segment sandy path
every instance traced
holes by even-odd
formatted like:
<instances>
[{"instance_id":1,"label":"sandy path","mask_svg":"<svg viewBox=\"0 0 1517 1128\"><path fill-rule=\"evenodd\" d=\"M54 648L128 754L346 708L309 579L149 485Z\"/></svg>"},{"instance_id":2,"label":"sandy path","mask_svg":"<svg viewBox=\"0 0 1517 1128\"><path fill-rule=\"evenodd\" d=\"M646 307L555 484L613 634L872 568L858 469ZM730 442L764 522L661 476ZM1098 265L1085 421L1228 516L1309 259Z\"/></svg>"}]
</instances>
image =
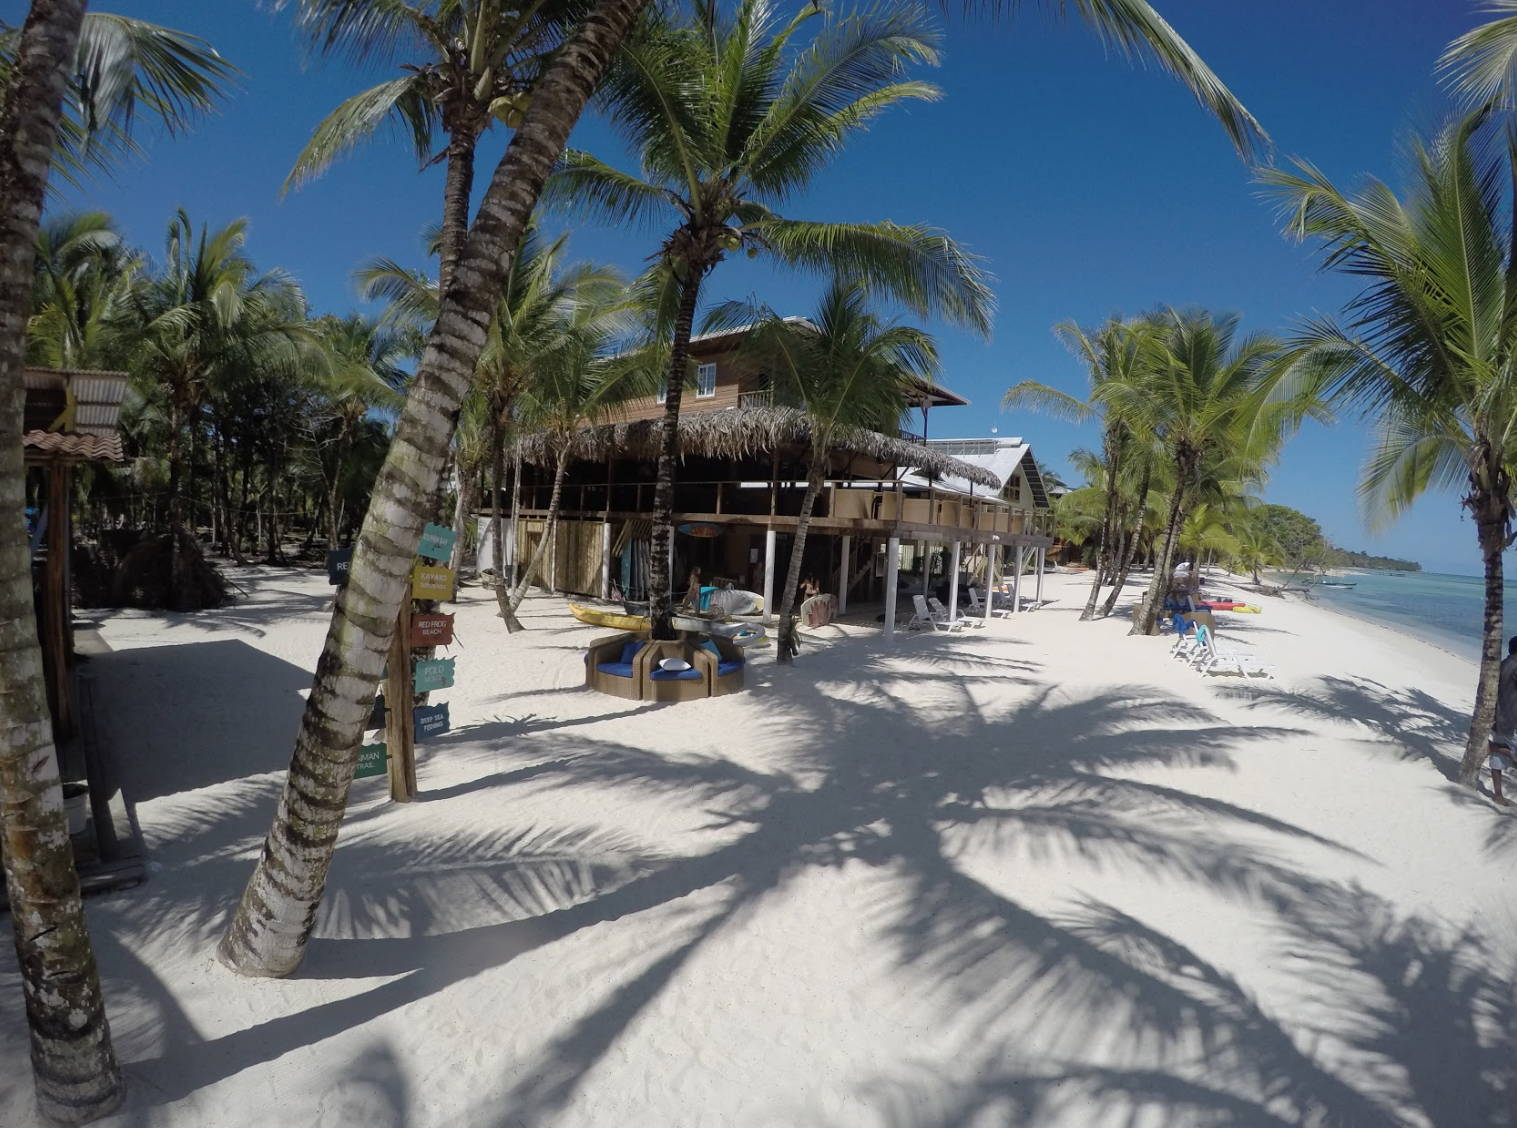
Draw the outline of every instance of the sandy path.
<instances>
[{"instance_id":1,"label":"sandy path","mask_svg":"<svg viewBox=\"0 0 1517 1128\"><path fill-rule=\"evenodd\" d=\"M115 614L104 628L114 652L95 663L103 726L137 779L136 809L154 861L148 884L88 903L119 1049L134 1086L120 1125L1054 1126L1237 1124L1497 1125L1512 1082L1513 820L1450 786L1474 674L1470 664L1418 641L1311 606L1270 600L1264 616L1228 616L1223 639L1276 665L1278 681L1205 678L1167 657L1168 639L1128 639L1123 621L1077 624L1078 581L1050 578L1051 607L961 635L904 635L890 648L867 626L832 629L789 670L758 660L745 694L666 708L602 697L579 688L587 629L545 596L527 604L528 633L508 637L477 592L460 609L452 733L422 746L420 803L388 805L381 780L358 781L311 954L295 980L243 982L211 962L210 951L266 829L331 598L319 575L254 572L252 599L232 609L189 617ZM9 947L0 957L0 1125L31 1123L18 988Z\"/></svg>"}]
</instances>

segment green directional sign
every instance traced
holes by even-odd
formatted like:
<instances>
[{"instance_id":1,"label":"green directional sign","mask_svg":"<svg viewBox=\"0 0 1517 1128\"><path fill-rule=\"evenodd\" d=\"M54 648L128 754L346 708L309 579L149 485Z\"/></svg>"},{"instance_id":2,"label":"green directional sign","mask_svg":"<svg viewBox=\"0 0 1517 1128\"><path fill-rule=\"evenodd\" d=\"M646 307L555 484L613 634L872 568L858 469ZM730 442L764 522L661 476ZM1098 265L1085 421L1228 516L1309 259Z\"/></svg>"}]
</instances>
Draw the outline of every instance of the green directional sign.
<instances>
[{"instance_id":1,"label":"green directional sign","mask_svg":"<svg viewBox=\"0 0 1517 1128\"><path fill-rule=\"evenodd\" d=\"M414 665L414 691L418 694L451 687L454 683L454 670L456 659L451 657L443 659L417 659Z\"/></svg>"},{"instance_id":2,"label":"green directional sign","mask_svg":"<svg viewBox=\"0 0 1517 1128\"><path fill-rule=\"evenodd\" d=\"M384 742L360 746L355 778L362 778L384 774L387 770L387 746Z\"/></svg>"},{"instance_id":3,"label":"green directional sign","mask_svg":"<svg viewBox=\"0 0 1517 1128\"><path fill-rule=\"evenodd\" d=\"M418 555L436 560L445 560L450 558L456 538L454 531L448 528L429 523L424 526L424 530L417 551Z\"/></svg>"}]
</instances>

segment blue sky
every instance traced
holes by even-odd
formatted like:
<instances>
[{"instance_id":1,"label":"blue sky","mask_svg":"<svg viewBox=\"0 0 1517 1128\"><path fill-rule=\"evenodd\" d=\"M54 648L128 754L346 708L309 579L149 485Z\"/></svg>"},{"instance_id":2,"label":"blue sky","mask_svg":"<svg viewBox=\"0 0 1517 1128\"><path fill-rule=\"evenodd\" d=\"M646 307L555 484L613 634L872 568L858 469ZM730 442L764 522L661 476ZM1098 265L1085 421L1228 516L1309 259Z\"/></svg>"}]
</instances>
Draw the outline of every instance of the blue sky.
<instances>
[{"instance_id":1,"label":"blue sky","mask_svg":"<svg viewBox=\"0 0 1517 1128\"><path fill-rule=\"evenodd\" d=\"M890 113L819 177L813 189L787 206L790 215L823 219L886 219L942 225L986 259L998 278L999 316L991 342L941 328L945 381L974 404L932 414L935 436L1024 434L1042 462L1062 472L1069 449L1094 442L1089 430L999 409L1000 393L1019 379L1039 379L1078 393L1086 381L1081 367L1053 337L1051 326L1070 317L1086 325L1166 304L1238 312L1249 329L1281 330L1302 314L1337 310L1354 291L1351 279L1319 274L1312 250L1289 243L1220 129L1173 80L1108 55L1080 24L1047 18L1029 3L1015 20L966 19L956 3L947 7L944 63L928 76L945 88L944 100ZM400 139L384 137L339 163L326 176L281 200L280 184L313 125L346 95L394 74L385 65L303 57L288 16L247 0L118 0L96 6L202 34L244 73L238 90L218 114L184 137L148 137L148 159L59 198L55 208L103 208L117 216L130 240L156 254L172 209L184 204L197 222L250 218L250 252L262 267L282 267L300 279L317 311L344 311L359 305L349 277L357 264L377 254L423 265L419 231L440 214L441 170L419 172ZM1341 184L1374 174L1397 181L1407 133L1437 125L1449 109L1431 73L1442 46L1477 20L1475 6L1462 0L1275 0L1266 4L1163 0L1158 6L1271 132L1279 157L1308 156ZM1348 418L1329 428L1311 425L1288 445L1266 497L1313 514L1338 544L1416 558L1432 570L1478 572L1473 528L1451 495L1430 496L1379 536L1367 530L1353 490L1368 439L1363 424ZM755 296L786 312L807 311L817 282L740 259L718 268L706 290L711 301ZM636 271L657 245L656 233L580 226L571 238L574 254ZM621 161L621 149L602 122L586 119L573 143ZM480 180L487 180L505 140L499 137L481 152ZM3 0L5 18L19 22L25 5Z\"/></svg>"}]
</instances>

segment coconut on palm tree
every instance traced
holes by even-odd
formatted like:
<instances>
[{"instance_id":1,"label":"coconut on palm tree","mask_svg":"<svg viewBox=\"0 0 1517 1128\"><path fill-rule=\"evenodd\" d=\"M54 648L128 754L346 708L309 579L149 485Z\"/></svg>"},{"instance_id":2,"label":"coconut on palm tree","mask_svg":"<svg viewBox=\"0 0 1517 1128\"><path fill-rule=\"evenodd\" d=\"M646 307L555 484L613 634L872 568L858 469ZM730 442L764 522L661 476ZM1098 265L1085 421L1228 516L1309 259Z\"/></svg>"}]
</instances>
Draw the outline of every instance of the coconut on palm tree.
<instances>
[{"instance_id":1,"label":"coconut on palm tree","mask_svg":"<svg viewBox=\"0 0 1517 1128\"><path fill-rule=\"evenodd\" d=\"M810 519L824 484L830 456L838 440L855 431L895 432L913 393L932 381L938 369L936 346L929 334L915 327L887 322L871 311L868 285L856 280L835 278L821 297L811 321L797 321L766 310L747 335L742 349L767 373L775 406L802 411L809 437L806 455L807 480L799 511L779 612L778 661L789 662L797 651L794 615Z\"/></svg>"},{"instance_id":2,"label":"coconut on palm tree","mask_svg":"<svg viewBox=\"0 0 1517 1128\"><path fill-rule=\"evenodd\" d=\"M905 101L937 98L937 88L908 76L913 65L936 62L938 36L922 8L902 1L834 17L813 6L785 20L767 0L742 0L730 14L697 2L684 24L657 23L626 46L604 94L609 113L635 151L641 166L636 174L617 169L582 151L569 151L550 186L551 198L574 210L625 222L654 222L673 216L658 255L675 292L670 333L664 419L655 496L649 584L654 636L672 638L669 560L679 413L689 366L689 341L704 279L729 255L743 250L794 267L868 277L882 291L920 312L934 313L987 333L994 303L981 266L939 230L891 223L825 223L787 218L777 210L810 184L847 142L878 114Z\"/></svg>"},{"instance_id":3,"label":"coconut on palm tree","mask_svg":"<svg viewBox=\"0 0 1517 1128\"><path fill-rule=\"evenodd\" d=\"M1363 473L1359 492L1369 519L1382 524L1392 520L1427 490L1462 490L1461 505L1472 517L1485 575L1484 623L1475 705L1460 772L1461 782L1474 784L1494 718L1503 629L1503 552L1512 544L1514 467L1517 463L1517 296L1517 230L1502 191L1517 173L1517 156L1481 111L1452 123L1431 142L1415 145L1412 184L1404 199L1375 179L1357 193L1346 193L1307 162L1265 174L1264 180L1282 201L1289 235L1322 242L1326 263L1366 280L1366 289L1347 307L1344 323L1327 317L1302 325L1295 341L1304 378L1363 408L1377 420L1379 434Z\"/></svg>"}]
</instances>

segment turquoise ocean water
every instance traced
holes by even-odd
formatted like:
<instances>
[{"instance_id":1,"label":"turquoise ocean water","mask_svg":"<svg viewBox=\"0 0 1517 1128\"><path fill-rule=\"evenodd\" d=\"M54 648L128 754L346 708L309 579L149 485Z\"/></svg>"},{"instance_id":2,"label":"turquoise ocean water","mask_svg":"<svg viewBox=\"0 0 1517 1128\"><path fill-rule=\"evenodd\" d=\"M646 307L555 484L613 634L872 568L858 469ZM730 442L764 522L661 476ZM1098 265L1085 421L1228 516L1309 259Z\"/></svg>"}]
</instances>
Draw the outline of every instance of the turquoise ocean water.
<instances>
[{"instance_id":1,"label":"turquoise ocean water","mask_svg":"<svg viewBox=\"0 0 1517 1128\"><path fill-rule=\"evenodd\" d=\"M1355 614L1418 637L1464 657L1478 659L1484 600L1483 578L1426 572L1396 575L1378 572L1336 578L1355 583L1353 588L1313 587L1314 597L1324 605L1349 614ZM1508 580L1506 587L1504 634L1517 635L1517 585Z\"/></svg>"}]
</instances>

